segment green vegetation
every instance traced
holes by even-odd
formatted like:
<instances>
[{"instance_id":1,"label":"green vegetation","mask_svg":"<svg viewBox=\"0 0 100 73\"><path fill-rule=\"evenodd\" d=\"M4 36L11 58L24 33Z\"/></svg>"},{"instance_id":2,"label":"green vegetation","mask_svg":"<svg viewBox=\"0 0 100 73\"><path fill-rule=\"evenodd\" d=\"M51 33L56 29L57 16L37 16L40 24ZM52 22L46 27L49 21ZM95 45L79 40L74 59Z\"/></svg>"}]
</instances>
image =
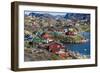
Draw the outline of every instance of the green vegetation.
<instances>
[{"instance_id":1,"label":"green vegetation","mask_svg":"<svg viewBox=\"0 0 100 73\"><path fill-rule=\"evenodd\" d=\"M58 55L54 54L52 54L50 59L53 60L51 59L56 60L60 59L60 57Z\"/></svg>"},{"instance_id":2,"label":"green vegetation","mask_svg":"<svg viewBox=\"0 0 100 73\"><path fill-rule=\"evenodd\" d=\"M86 24L82 25L81 25L78 27L82 30L80 31L86 32L90 32L90 26Z\"/></svg>"},{"instance_id":3,"label":"green vegetation","mask_svg":"<svg viewBox=\"0 0 100 73\"><path fill-rule=\"evenodd\" d=\"M85 38L82 37L84 36L78 35L74 36L66 36L63 40L62 38L61 42L68 43L80 43L81 40Z\"/></svg>"}]
</instances>

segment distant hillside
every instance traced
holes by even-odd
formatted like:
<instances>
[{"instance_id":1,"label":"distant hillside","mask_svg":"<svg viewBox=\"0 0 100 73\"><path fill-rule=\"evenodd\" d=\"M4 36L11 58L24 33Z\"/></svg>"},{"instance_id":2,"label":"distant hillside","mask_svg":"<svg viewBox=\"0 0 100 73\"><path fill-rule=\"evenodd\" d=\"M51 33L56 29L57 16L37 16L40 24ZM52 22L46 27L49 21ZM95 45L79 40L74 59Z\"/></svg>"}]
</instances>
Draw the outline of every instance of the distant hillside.
<instances>
[{"instance_id":1,"label":"distant hillside","mask_svg":"<svg viewBox=\"0 0 100 73\"><path fill-rule=\"evenodd\" d=\"M85 20L90 21L90 14L86 14L78 13L65 13L67 14L63 17L66 19L74 19L81 20Z\"/></svg>"},{"instance_id":2,"label":"distant hillside","mask_svg":"<svg viewBox=\"0 0 100 73\"><path fill-rule=\"evenodd\" d=\"M81 29L85 31L89 31L89 27L88 29L90 22L90 14L75 13L67 13L60 15L62 14L56 15L58 14L55 15L48 12L49 13L41 13L29 12L31 13L27 13L26 12L25 17L26 15L25 22L26 27L24 28L28 30L28 28L33 28L30 30L32 31L34 30L32 29L37 30L37 28L46 28L44 30L47 28L51 28L49 27L57 29L60 28L64 28L70 25L72 25L78 28L81 27ZM32 17L27 17L30 16ZM80 26L75 26L78 25ZM32 24L32 27L31 26Z\"/></svg>"},{"instance_id":3,"label":"distant hillside","mask_svg":"<svg viewBox=\"0 0 100 73\"><path fill-rule=\"evenodd\" d=\"M56 20L63 19L72 19L81 20L85 20L90 21L90 14L86 14L78 13L66 13L66 15L57 15L55 16L48 13L44 14L42 13L38 13L32 12L27 15L26 13L25 16L29 16L42 17L56 19Z\"/></svg>"}]
</instances>

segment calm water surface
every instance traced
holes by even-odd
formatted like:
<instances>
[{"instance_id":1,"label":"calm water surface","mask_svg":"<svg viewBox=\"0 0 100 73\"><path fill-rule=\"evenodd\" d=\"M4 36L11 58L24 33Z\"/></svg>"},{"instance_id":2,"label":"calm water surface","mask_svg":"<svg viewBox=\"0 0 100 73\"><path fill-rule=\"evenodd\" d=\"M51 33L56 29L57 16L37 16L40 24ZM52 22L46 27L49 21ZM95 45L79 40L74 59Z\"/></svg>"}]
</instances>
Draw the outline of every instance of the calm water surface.
<instances>
[{"instance_id":1,"label":"calm water surface","mask_svg":"<svg viewBox=\"0 0 100 73\"><path fill-rule=\"evenodd\" d=\"M85 38L89 39L89 41L85 43L77 44L65 44L68 49L69 47L69 50L76 52L78 52L83 55L90 55L90 32L83 32L79 34L83 35Z\"/></svg>"}]
</instances>

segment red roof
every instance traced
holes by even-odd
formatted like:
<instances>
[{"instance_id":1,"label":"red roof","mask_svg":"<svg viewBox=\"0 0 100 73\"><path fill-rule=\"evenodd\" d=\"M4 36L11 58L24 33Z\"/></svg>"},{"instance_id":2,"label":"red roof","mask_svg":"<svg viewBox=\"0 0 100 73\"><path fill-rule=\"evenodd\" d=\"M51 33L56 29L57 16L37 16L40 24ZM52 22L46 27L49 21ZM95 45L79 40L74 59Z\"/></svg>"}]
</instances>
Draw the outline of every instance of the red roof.
<instances>
[{"instance_id":1,"label":"red roof","mask_svg":"<svg viewBox=\"0 0 100 73\"><path fill-rule=\"evenodd\" d=\"M49 45L49 49L52 50L53 53L57 52L64 47L60 44L58 43L54 43Z\"/></svg>"},{"instance_id":2,"label":"red roof","mask_svg":"<svg viewBox=\"0 0 100 73\"><path fill-rule=\"evenodd\" d=\"M64 34L68 35L74 35L74 32L71 32L69 31Z\"/></svg>"}]
</instances>

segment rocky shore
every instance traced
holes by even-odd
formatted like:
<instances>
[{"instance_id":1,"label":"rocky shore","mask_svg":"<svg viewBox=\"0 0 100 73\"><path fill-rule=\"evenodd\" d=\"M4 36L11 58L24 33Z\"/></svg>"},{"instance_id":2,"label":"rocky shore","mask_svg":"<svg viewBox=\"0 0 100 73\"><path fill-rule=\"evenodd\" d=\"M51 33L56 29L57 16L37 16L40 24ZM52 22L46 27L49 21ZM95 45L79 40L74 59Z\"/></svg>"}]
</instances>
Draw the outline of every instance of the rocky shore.
<instances>
[{"instance_id":1,"label":"rocky shore","mask_svg":"<svg viewBox=\"0 0 100 73\"><path fill-rule=\"evenodd\" d=\"M27 61L39 61L52 60L63 60L76 59L86 59L90 57L87 55L81 55L80 53L71 51L69 50L65 51L63 50L56 53L53 53L45 49L38 49L26 48L24 51L24 57L25 55L24 60Z\"/></svg>"}]
</instances>

